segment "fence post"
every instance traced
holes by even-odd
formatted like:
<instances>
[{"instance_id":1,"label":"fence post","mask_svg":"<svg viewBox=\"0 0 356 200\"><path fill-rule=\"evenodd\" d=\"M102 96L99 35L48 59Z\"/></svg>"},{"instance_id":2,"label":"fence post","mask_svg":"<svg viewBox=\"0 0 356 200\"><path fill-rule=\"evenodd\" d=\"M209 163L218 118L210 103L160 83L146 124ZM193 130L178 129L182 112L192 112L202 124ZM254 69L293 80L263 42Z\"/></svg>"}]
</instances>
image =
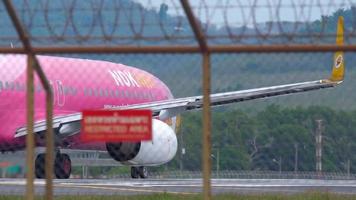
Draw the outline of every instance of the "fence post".
<instances>
[{"instance_id":1,"label":"fence post","mask_svg":"<svg viewBox=\"0 0 356 200\"><path fill-rule=\"evenodd\" d=\"M34 198L34 132L33 134L34 124L34 81L33 62L32 57L28 56L27 57L27 93L26 91L27 99L27 124L26 147L26 163L27 167L26 176L26 199L29 200L33 200Z\"/></svg>"},{"instance_id":2,"label":"fence post","mask_svg":"<svg viewBox=\"0 0 356 200\"><path fill-rule=\"evenodd\" d=\"M186 14L193 31L196 39L199 45L200 51L203 57L202 71L203 71L202 83L203 87L203 128L202 141L203 149L202 154L203 176L203 195L205 200L211 200L211 138L211 120L210 97L210 61L210 53L206 39L204 33L195 17L188 0L181 0L182 6Z\"/></svg>"}]
</instances>

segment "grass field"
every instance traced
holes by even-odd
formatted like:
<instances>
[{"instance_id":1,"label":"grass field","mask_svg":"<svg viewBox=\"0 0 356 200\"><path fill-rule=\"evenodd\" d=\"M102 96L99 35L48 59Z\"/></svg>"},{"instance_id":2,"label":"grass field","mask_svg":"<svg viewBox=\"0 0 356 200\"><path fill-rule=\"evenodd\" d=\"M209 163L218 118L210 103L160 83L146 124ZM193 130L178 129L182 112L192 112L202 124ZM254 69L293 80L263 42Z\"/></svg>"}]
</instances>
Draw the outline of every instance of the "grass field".
<instances>
[{"instance_id":1,"label":"grass field","mask_svg":"<svg viewBox=\"0 0 356 200\"><path fill-rule=\"evenodd\" d=\"M304 193L306 194L288 195L277 195L273 194L259 195L221 195L213 196L212 200L352 200L356 199L356 195L342 195L327 193ZM153 195L148 195L126 196L115 196L117 195L111 196L60 196L53 198L59 200L198 200L203 199L201 195L183 195L161 194L155 194ZM20 200L24 199L23 196L0 195L0 200ZM35 198L40 200L45 199L42 197Z\"/></svg>"}]
</instances>

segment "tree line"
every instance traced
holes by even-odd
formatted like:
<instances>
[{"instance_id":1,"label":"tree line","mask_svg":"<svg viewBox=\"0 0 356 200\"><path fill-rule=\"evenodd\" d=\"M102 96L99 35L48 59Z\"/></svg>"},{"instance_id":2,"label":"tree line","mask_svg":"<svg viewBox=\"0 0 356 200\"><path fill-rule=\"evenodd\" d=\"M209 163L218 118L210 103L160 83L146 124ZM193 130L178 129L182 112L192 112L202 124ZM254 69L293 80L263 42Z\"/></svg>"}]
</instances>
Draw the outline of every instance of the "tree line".
<instances>
[{"instance_id":1,"label":"tree line","mask_svg":"<svg viewBox=\"0 0 356 200\"><path fill-rule=\"evenodd\" d=\"M355 172L356 158L352 155L356 150L356 111L338 111L327 107L311 106L306 108L300 107L291 108L275 105L271 105L262 110L252 114L239 110L226 110L213 112L212 129L212 162L216 162L218 150L219 152L219 164L220 170L279 170L279 166L284 171L315 171L316 156L315 155L315 133L318 131L317 120L321 120L322 146L322 165L323 171L334 172L348 171ZM201 144L202 124L200 112L189 113L184 115L181 129L178 134L179 144L179 148L176 158L169 164L169 168L188 170L201 170ZM182 147L186 153L182 154ZM217 166L213 165L213 169Z\"/></svg>"}]
</instances>

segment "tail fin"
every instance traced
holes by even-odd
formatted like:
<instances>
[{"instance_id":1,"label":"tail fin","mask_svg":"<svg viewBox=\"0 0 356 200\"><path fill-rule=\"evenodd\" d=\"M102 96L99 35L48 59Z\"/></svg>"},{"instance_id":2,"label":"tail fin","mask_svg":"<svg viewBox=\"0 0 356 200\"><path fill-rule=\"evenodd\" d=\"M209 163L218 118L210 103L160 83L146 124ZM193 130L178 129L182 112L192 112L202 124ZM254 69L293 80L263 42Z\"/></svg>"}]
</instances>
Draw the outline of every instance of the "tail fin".
<instances>
[{"instance_id":1,"label":"tail fin","mask_svg":"<svg viewBox=\"0 0 356 200\"><path fill-rule=\"evenodd\" d=\"M344 59L344 53L341 51L337 51L339 52L335 52L334 56L334 60L332 72L331 77L330 76L329 80L335 82L339 82L343 81L344 77L344 71L345 69L344 64L345 66ZM338 19L337 29L336 38L336 45L343 45L344 43L344 19L341 15Z\"/></svg>"}]
</instances>

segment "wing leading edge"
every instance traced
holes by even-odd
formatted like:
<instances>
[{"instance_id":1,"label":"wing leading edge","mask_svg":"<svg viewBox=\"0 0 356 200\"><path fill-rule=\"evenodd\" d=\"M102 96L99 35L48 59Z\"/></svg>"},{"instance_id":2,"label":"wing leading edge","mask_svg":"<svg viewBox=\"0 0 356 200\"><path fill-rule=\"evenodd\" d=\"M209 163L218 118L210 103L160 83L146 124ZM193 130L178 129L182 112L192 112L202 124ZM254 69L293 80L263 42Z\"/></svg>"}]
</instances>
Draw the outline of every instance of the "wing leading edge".
<instances>
[{"instance_id":1,"label":"wing leading edge","mask_svg":"<svg viewBox=\"0 0 356 200\"><path fill-rule=\"evenodd\" d=\"M211 106L218 106L233 103L276 96L307 91L333 87L342 82L340 81L335 82L328 79L324 79L322 80L312 81L292 84L282 85L253 89L230 92L213 94L210 96L211 100ZM172 117L182 112L202 108L203 104L203 96L195 96L193 97L181 98L170 100L141 104L133 105L120 108L118 109L151 109L154 116L158 116L162 119Z\"/></svg>"},{"instance_id":2,"label":"wing leading edge","mask_svg":"<svg viewBox=\"0 0 356 200\"><path fill-rule=\"evenodd\" d=\"M343 52L339 51L334 54L334 59L331 74L329 78L312 81L289 84L265 87L252 89L229 92L213 94L210 95L211 101L211 106L218 106L233 103L276 96L309 91L333 87L343 82L345 69L344 56ZM138 104L121 107L115 109L152 109L153 115L162 119L166 119L177 115L183 112L202 108L203 104L203 96L193 96L191 97L179 98L175 99ZM58 116L53 119L55 129L57 128L58 132L57 136L68 137L67 130L70 130L72 125L76 133L78 133L78 123L81 119L81 113L74 113L74 114L62 116ZM343 45L343 18L339 16L337 31L336 45ZM40 121L35 123L35 132L40 132L46 130L46 125L45 121ZM26 135L26 127L22 127L17 130L15 137L20 137ZM61 127L63 130L65 126L65 130L61 135Z\"/></svg>"}]
</instances>

